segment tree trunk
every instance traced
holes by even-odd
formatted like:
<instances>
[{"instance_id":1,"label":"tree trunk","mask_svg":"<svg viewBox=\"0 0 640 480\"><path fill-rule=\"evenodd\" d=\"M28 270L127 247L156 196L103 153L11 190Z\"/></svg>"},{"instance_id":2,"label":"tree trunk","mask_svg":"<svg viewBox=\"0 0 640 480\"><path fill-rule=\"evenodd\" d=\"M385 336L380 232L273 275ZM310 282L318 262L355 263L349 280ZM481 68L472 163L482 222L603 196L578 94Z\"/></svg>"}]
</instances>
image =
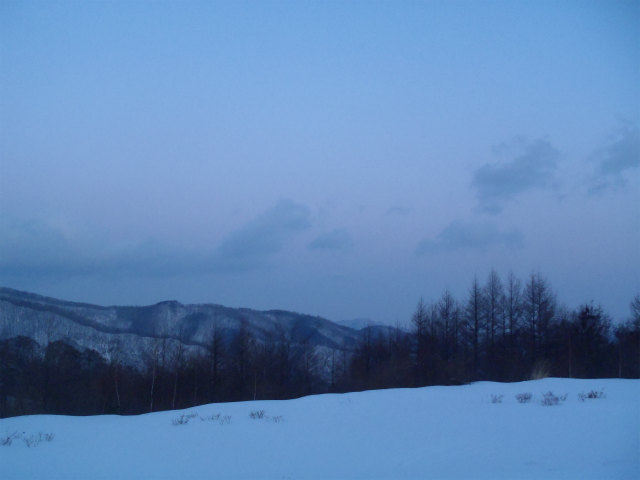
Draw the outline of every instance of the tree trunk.
<instances>
[{"instance_id":1,"label":"tree trunk","mask_svg":"<svg viewBox=\"0 0 640 480\"><path fill-rule=\"evenodd\" d=\"M119 391L118 372L118 367L116 366L114 373L115 392L116 394L117 404L118 410L118 414L121 414L121 403Z\"/></svg>"},{"instance_id":2,"label":"tree trunk","mask_svg":"<svg viewBox=\"0 0 640 480\"><path fill-rule=\"evenodd\" d=\"M172 410L175 410L176 399L177 393L178 375L177 370L174 379L174 384L172 400Z\"/></svg>"},{"instance_id":3,"label":"tree trunk","mask_svg":"<svg viewBox=\"0 0 640 480\"><path fill-rule=\"evenodd\" d=\"M156 376L156 364L154 363L152 375L152 380L150 392L150 412L153 412L153 403L154 391Z\"/></svg>"}]
</instances>

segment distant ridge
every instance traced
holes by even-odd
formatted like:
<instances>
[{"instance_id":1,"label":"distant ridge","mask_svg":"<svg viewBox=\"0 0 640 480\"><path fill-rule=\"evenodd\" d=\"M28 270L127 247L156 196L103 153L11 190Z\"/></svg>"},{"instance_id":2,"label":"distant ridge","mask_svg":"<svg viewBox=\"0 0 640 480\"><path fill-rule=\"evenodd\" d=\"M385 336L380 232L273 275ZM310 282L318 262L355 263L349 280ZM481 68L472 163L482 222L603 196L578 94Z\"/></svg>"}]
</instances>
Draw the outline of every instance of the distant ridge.
<instances>
[{"instance_id":1,"label":"distant ridge","mask_svg":"<svg viewBox=\"0 0 640 480\"><path fill-rule=\"evenodd\" d=\"M186 305L174 300L162 301L152 305L140 306L103 306L80 302L68 301L0 286L0 340L20 336L31 338L44 347L50 341L61 340L76 347L94 349L106 358L115 343L125 354L127 364L141 366L141 356L154 340L159 338L183 344L192 352L205 351L215 328L228 342L243 325L259 343L284 335L294 344L304 343L325 354L333 350L352 350L360 339L360 334L357 330L320 317L281 310L258 311L246 308L231 308L216 304L200 304Z\"/></svg>"}]
</instances>

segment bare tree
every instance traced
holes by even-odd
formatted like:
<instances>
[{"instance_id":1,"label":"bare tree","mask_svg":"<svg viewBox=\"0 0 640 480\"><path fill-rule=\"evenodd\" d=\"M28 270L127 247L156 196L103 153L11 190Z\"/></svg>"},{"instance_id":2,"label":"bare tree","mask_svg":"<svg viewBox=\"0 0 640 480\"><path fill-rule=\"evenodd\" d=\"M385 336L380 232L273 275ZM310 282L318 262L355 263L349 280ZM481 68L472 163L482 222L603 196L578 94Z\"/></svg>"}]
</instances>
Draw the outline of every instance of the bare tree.
<instances>
[{"instance_id":1,"label":"bare tree","mask_svg":"<svg viewBox=\"0 0 640 480\"><path fill-rule=\"evenodd\" d=\"M236 372L236 394L241 398L245 398L248 392L247 387L247 383L248 375L251 371L252 362L255 351L255 339L249 329L248 323L245 319L241 319L240 326L231 343L231 356Z\"/></svg>"},{"instance_id":2,"label":"bare tree","mask_svg":"<svg viewBox=\"0 0 640 480\"><path fill-rule=\"evenodd\" d=\"M445 362L449 362L453 350L457 347L457 308L455 300L448 289L446 289L437 305L439 319L441 327L441 342L443 349L443 358Z\"/></svg>"},{"instance_id":3,"label":"bare tree","mask_svg":"<svg viewBox=\"0 0 640 480\"><path fill-rule=\"evenodd\" d=\"M108 347L109 370L113 373L114 389L115 390L118 414L121 414L122 410L119 381L122 357L122 351L119 338L114 336L110 340Z\"/></svg>"},{"instance_id":4,"label":"bare tree","mask_svg":"<svg viewBox=\"0 0 640 480\"><path fill-rule=\"evenodd\" d=\"M477 278L475 275L470 289L466 307L466 315L467 331L470 332L473 356L473 363L476 377L478 375L479 367L479 356L480 350L479 341L482 324L481 323L481 314L483 306L483 298L482 291Z\"/></svg>"},{"instance_id":5,"label":"bare tree","mask_svg":"<svg viewBox=\"0 0 640 480\"><path fill-rule=\"evenodd\" d=\"M149 396L150 401L149 408L149 412L153 412L155 390L159 364L161 356L164 356L164 345L162 339L157 338L153 338L146 352L147 364L147 368L151 377L151 382Z\"/></svg>"},{"instance_id":6,"label":"bare tree","mask_svg":"<svg viewBox=\"0 0 640 480\"><path fill-rule=\"evenodd\" d=\"M522 287L521 282L511 271L507 278L506 292L505 297L505 310L503 318L508 326L508 330L510 341L510 345L512 346L515 333L519 325L522 314ZM503 326L503 331L506 331L506 325Z\"/></svg>"},{"instance_id":7,"label":"bare tree","mask_svg":"<svg viewBox=\"0 0 640 480\"><path fill-rule=\"evenodd\" d=\"M556 297L547 281L538 273L532 273L526 285L523 298L524 316L525 327L527 328L530 344L530 356L532 363L539 359L541 353L540 350L544 344L549 326L554 317L556 308Z\"/></svg>"},{"instance_id":8,"label":"bare tree","mask_svg":"<svg viewBox=\"0 0 640 480\"><path fill-rule=\"evenodd\" d=\"M220 381L220 371L222 366L222 362L225 354L225 346L222 331L219 325L219 320L216 315L212 328L209 340L207 346L211 363L212 384L214 395L215 395L218 389Z\"/></svg>"},{"instance_id":9,"label":"bare tree","mask_svg":"<svg viewBox=\"0 0 640 480\"><path fill-rule=\"evenodd\" d=\"M172 344L170 351L170 358L171 368L173 372L173 378L172 409L176 409L176 401L178 390L179 377L180 373L183 368L185 359L185 345L182 340L183 336L182 332L181 332L179 341Z\"/></svg>"},{"instance_id":10,"label":"bare tree","mask_svg":"<svg viewBox=\"0 0 640 480\"><path fill-rule=\"evenodd\" d=\"M484 314L487 331L487 341L490 351L494 351L496 331L501 323L503 301L504 297L504 290L499 276L496 271L492 269L487 280L484 290L485 303L484 301L485 310Z\"/></svg>"},{"instance_id":11,"label":"bare tree","mask_svg":"<svg viewBox=\"0 0 640 480\"><path fill-rule=\"evenodd\" d=\"M618 377L635 378L640 377L640 294L637 294L630 304L631 318L626 322L617 326L615 333L618 353Z\"/></svg>"},{"instance_id":12,"label":"bare tree","mask_svg":"<svg viewBox=\"0 0 640 480\"><path fill-rule=\"evenodd\" d=\"M281 325L277 323L275 332L277 345L276 362L277 378L280 385L281 392L287 395L290 389L291 385L290 385L292 369L291 365L293 360L293 343L292 332L287 330Z\"/></svg>"},{"instance_id":13,"label":"bare tree","mask_svg":"<svg viewBox=\"0 0 640 480\"><path fill-rule=\"evenodd\" d=\"M574 354L576 361L576 369L578 376L592 378L599 375L606 363L609 344L609 335L611 324L611 319L603 310L601 306L591 303L580 306L573 316L573 338L575 338Z\"/></svg>"},{"instance_id":14,"label":"bare tree","mask_svg":"<svg viewBox=\"0 0 640 480\"><path fill-rule=\"evenodd\" d=\"M636 294L632 301L631 302L630 306L631 314L631 321L639 325L640 325L640 294Z\"/></svg>"},{"instance_id":15,"label":"bare tree","mask_svg":"<svg viewBox=\"0 0 640 480\"><path fill-rule=\"evenodd\" d=\"M412 317L412 323L414 331L417 337L427 334L427 316L426 307L422 297L420 298L415 311Z\"/></svg>"},{"instance_id":16,"label":"bare tree","mask_svg":"<svg viewBox=\"0 0 640 480\"><path fill-rule=\"evenodd\" d=\"M427 374L428 364L427 360L429 353L429 320L426 305L421 297L416 307L416 309L412 317L413 334L416 342L416 366L418 374L422 382L423 382Z\"/></svg>"}]
</instances>

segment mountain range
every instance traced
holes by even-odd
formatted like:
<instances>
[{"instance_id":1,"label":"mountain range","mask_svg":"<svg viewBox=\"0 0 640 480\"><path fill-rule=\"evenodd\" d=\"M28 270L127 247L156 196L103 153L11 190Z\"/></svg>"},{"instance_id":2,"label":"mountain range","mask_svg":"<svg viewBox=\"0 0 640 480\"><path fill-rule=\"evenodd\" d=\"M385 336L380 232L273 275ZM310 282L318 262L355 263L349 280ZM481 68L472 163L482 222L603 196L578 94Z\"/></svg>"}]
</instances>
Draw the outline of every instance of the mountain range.
<instances>
[{"instance_id":1,"label":"mountain range","mask_svg":"<svg viewBox=\"0 0 640 480\"><path fill-rule=\"evenodd\" d=\"M286 339L293 345L305 345L314 349L317 353L326 355L333 351L352 351L362 337L364 330L338 324L321 317L280 310L259 311L245 308L231 308L215 304L197 304L185 305L176 301L165 301L146 306L103 306L67 301L3 287L0 290L0 340L23 336L33 339L41 346L60 340L78 349L93 349L107 360L117 354L120 362L136 367L143 366L145 352L149 352L159 340L167 342L169 347L181 346L189 354L205 354L215 332L227 343L244 327L257 342ZM369 327L379 334L391 328L378 325Z\"/></svg>"}]
</instances>

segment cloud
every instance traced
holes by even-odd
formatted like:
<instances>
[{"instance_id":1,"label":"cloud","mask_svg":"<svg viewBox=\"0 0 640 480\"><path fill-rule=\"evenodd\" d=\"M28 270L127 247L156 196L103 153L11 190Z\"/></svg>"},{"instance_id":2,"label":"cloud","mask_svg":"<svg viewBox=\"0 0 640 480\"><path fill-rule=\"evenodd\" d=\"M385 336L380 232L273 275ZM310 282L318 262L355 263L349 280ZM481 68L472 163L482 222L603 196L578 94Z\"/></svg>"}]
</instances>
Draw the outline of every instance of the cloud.
<instances>
[{"instance_id":1,"label":"cloud","mask_svg":"<svg viewBox=\"0 0 640 480\"><path fill-rule=\"evenodd\" d=\"M179 273L200 264L202 260L201 256L176 249L172 249L153 240L131 245L119 246L101 244L83 239L75 239L65 233L60 229L40 219L21 220L2 215L0 219L0 278L23 277L62 277L92 275L121 275L156 276Z\"/></svg>"},{"instance_id":2,"label":"cloud","mask_svg":"<svg viewBox=\"0 0 640 480\"><path fill-rule=\"evenodd\" d=\"M313 250L322 250L326 251L330 250L337 251L347 251L353 246L353 242L349 234L346 229L342 228L340 229L336 229L324 234L322 234L309 243L309 248Z\"/></svg>"},{"instance_id":3,"label":"cloud","mask_svg":"<svg viewBox=\"0 0 640 480\"><path fill-rule=\"evenodd\" d=\"M283 249L288 239L297 233L310 227L310 212L307 207L288 200L282 200L274 207L268 210L243 227L230 234L219 246L213 254L210 260L210 267L214 270L237 270L241 271L250 270L261 267L276 254Z\"/></svg>"},{"instance_id":4,"label":"cloud","mask_svg":"<svg viewBox=\"0 0 640 480\"><path fill-rule=\"evenodd\" d=\"M626 174L640 167L640 130L637 125L625 124L613 134L609 143L596 150L592 156L592 160L596 161L596 169L589 182L588 194L592 195L604 192L606 190L624 187L627 183Z\"/></svg>"},{"instance_id":5,"label":"cloud","mask_svg":"<svg viewBox=\"0 0 640 480\"><path fill-rule=\"evenodd\" d=\"M89 275L124 275L154 277L170 276L185 273L204 273L252 270L263 266L276 254L281 251L292 236L310 226L308 207L284 200L272 207L241 228L229 234L213 252L189 251L183 248L166 245L153 239L131 245L115 246L71 238L59 229L41 220L24 221L0 215L0 280L6 281L16 277L63 277Z\"/></svg>"},{"instance_id":6,"label":"cloud","mask_svg":"<svg viewBox=\"0 0 640 480\"><path fill-rule=\"evenodd\" d=\"M501 212L507 202L514 200L519 195L530 190L548 188L552 186L557 168L559 153L547 140L540 139L532 142L522 142L520 148L521 152L508 162L486 164L475 171L472 181L472 186L475 190L481 208L484 212L495 214Z\"/></svg>"},{"instance_id":7,"label":"cloud","mask_svg":"<svg viewBox=\"0 0 640 480\"><path fill-rule=\"evenodd\" d=\"M518 230L500 231L494 223L488 222L470 222L454 221L446 227L433 239L425 239L419 243L416 251L418 255L434 253L441 253L473 250L478 251L485 251L494 247L499 247L513 249L521 248L523 244L523 236Z\"/></svg>"},{"instance_id":8,"label":"cloud","mask_svg":"<svg viewBox=\"0 0 640 480\"><path fill-rule=\"evenodd\" d=\"M0 220L0 270L5 274L19 275L26 273L35 273L46 274L54 272L67 273L78 273L90 270L92 261L58 229L40 220L35 219L25 220L18 219L3 215Z\"/></svg>"}]
</instances>

